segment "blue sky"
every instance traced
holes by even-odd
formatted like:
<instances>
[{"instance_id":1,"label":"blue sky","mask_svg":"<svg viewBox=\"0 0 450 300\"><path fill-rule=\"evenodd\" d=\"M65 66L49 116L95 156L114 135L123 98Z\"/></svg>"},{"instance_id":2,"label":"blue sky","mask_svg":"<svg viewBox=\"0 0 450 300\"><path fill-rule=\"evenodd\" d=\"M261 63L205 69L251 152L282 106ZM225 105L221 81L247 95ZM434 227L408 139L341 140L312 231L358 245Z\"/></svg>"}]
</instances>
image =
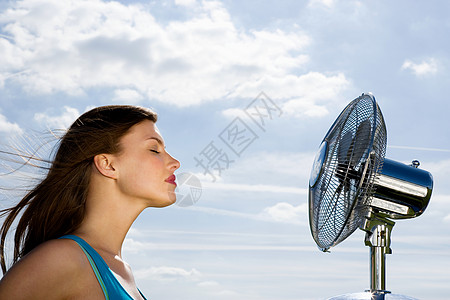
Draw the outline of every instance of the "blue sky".
<instances>
[{"instance_id":1,"label":"blue sky","mask_svg":"<svg viewBox=\"0 0 450 300\"><path fill-rule=\"evenodd\" d=\"M449 184L450 169L449 106L446 98L450 91L449 3L445 1L357 1L321 0L299 1L208 1L186 0L162 1L37 0L12 1L0 0L0 135L4 144L25 135L38 136L49 129L64 129L81 113L94 106L113 104L134 104L151 107L160 114L158 124L170 152L181 161L180 173L192 173L202 181L202 196L194 206L147 210L136 221L125 242L124 255L134 270L140 289L152 299L256 299L261 300L322 299L344 293L364 291L369 285L369 249L364 246L364 234L359 230L327 254L319 252L310 235L307 218L307 196L308 180L314 154L327 130L346 104L364 92L373 92L383 112L388 132L387 157L406 163L419 158L422 168L433 174L435 184L432 199L425 213L417 219L397 221L392 236L393 254L387 257L387 289L422 299L447 299L450 292L450 191ZM238 156L221 139L236 117L251 129L254 138ZM230 159L230 163L214 181L196 162L212 143ZM244 113L245 109L266 95L279 110L261 128ZM3 185L10 182L3 176Z\"/></svg>"}]
</instances>

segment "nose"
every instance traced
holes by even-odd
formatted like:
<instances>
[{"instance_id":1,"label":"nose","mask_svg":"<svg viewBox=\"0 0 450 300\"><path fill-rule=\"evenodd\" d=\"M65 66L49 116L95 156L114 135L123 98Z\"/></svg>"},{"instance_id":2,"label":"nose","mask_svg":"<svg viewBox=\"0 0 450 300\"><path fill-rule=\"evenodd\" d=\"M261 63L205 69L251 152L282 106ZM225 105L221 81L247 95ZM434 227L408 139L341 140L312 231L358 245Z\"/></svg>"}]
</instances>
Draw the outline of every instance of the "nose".
<instances>
[{"instance_id":1,"label":"nose","mask_svg":"<svg viewBox=\"0 0 450 300\"><path fill-rule=\"evenodd\" d=\"M169 158L169 162L168 164L169 168L172 172L176 170L180 167L180 162L168 153L167 154Z\"/></svg>"}]
</instances>

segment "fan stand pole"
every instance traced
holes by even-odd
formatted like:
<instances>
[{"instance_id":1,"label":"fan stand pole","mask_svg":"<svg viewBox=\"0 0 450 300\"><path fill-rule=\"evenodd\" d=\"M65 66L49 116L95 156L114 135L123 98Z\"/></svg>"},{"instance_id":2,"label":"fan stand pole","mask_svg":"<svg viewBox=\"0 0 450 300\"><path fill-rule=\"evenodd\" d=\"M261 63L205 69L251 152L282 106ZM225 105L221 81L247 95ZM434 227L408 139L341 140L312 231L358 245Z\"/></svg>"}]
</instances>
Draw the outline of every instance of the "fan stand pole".
<instances>
[{"instance_id":1,"label":"fan stand pole","mask_svg":"<svg viewBox=\"0 0 450 300\"><path fill-rule=\"evenodd\" d=\"M391 292L386 291L386 254L390 254L393 252L390 248L390 235L395 222L387 219L370 210L366 218L363 230L366 231L365 242L365 246L370 246L371 266L371 280L370 291L372 294L372 300L384 299L384 295Z\"/></svg>"}]
</instances>

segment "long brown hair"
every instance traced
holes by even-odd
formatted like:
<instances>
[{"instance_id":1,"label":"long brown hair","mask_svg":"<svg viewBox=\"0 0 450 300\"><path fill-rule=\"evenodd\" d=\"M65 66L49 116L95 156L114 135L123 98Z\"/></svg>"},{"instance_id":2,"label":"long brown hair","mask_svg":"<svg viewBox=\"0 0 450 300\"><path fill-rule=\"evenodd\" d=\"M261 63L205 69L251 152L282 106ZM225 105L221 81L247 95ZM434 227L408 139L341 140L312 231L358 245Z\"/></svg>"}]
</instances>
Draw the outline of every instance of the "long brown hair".
<instances>
[{"instance_id":1,"label":"long brown hair","mask_svg":"<svg viewBox=\"0 0 450 300\"><path fill-rule=\"evenodd\" d=\"M85 215L85 205L93 160L94 156L103 153L116 153L120 152L119 140L132 126L144 120L157 121L157 115L153 111L140 107L124 105L114 105L95 108L81 115L70 127L60 140L59 145L52 163L45 178L25 195L17 205L0 211L1 216L5 216L4 222L0 229L0 263L4 274L6 272L5 243L7 235L14 221L23 209L23 213L18 222L14 237L14 247L13 264L41 243L71 233L79 227Z\"/></svg>"}]
</instances>

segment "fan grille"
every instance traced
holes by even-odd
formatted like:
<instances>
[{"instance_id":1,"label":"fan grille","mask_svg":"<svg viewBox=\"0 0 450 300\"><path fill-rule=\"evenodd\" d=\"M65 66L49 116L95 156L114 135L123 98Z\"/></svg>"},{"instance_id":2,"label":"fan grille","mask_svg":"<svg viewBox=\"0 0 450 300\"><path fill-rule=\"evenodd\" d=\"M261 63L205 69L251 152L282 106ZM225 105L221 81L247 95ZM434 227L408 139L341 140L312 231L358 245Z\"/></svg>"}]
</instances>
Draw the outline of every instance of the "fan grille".
<instances>
[{"instance_id":1,"label":"fan grille","mask_svg":"<svg viewBox=\"0 0 450 300\"><path fill-rule=\"evenodd\" d=\"M310 209L310 226L313 237L319 247L325 251L343 241L358 228L367 212L373 190L374 179L381 169L386 147L386 130L381 111L372 95L363 94L348 105L339 116L323 140L328 143L326 158L323 163L321 173L314 185L310 189L309 201Z\"/></svg>"}]
</instances>

